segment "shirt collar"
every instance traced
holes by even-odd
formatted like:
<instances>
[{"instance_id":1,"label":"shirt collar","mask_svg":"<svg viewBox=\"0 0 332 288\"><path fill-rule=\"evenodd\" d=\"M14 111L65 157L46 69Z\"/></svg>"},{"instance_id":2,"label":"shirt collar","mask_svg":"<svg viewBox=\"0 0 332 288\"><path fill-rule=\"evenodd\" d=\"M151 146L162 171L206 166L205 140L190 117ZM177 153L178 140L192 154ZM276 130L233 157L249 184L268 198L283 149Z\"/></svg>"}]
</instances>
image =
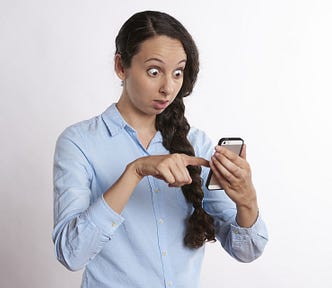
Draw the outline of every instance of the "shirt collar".
<instances>
[{"instance_id":1,"label":"shirt collar","mask_svg":"<svg viewBox=\"0 0 332 288\"><path fill-rule=\"evenodd\" d=\"M109 131L112 137L113 136L114 136L122 131L126 126L130 127L125 121L117 108L115 103L114 103L103 112L101 116Z\"/></svg>"},{"instance_id":2,"label":"shirt collar","mask_svg":"<svg viewBox=\"0 0 332 288\"><path fill-rule=\"evenodd\" d=\"M125 129L131 131L131 132L135 132L135 128L134 130L124 119L120 113L116 106L116 103L114 103L102 113L101 116L109 131L112 137L120 133ZM152 141L154 143L158 142L162 142L162 136L159 130Z\"/></svg>"}]
</instances>

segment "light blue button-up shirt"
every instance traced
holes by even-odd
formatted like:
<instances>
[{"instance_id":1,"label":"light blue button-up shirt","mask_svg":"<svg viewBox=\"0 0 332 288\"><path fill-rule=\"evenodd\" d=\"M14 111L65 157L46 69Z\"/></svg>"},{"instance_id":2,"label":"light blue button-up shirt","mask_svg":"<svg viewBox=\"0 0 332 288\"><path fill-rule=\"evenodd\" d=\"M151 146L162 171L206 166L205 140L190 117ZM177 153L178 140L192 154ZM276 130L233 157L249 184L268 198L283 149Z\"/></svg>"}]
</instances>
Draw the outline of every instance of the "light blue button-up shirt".
<instances>
[{"instance_id":1,"label":"light blue button-up shirt","mask_svg":"<svg viewBox=\"0 0 332 288\"><path fill-rule=\"evenodd\" d=\"M101 115L89 120L78 123L66 129L58 138L54 158L54 227L53 236L58 260L71 270L85 269L82 282L82 287L104 288L119 287L156 288L163 287L192 288L199 287L199 281L201 265L204 254L204 246L198 249L191 249L184 246L185 223L192 210L192 205L187 203L180 188L171 188L164 182L151 176L144 177L137 186L125 208L120 215L111 209L101 196L121 175L127 164L140 157L151 155L169 154L162 144L162 136L158 131L146 150L140 143L135 132L124 120L114 104ZM203 207L215 219L216 237L227 252L233 257L242 262L249 262L260 256L267 241L267 234L265 226L260 216L251 228L240 228L235 221L236 209L234 204L222 190L209 191L204 187L209 169L204 167L202 173L204 194ZM202 131L191 127L188 137L195 150L196 155L210 160L214 145Z\"/></svg>"}]
</instances>

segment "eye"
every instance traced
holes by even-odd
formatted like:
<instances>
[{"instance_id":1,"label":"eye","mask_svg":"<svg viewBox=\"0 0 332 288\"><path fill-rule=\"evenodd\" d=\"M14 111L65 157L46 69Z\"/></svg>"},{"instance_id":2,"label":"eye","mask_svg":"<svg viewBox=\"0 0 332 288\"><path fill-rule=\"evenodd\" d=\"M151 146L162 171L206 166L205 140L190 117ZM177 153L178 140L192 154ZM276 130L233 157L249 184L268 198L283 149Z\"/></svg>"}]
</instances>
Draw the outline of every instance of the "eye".
<instances>
[{"instance_id":1,"label":"eye","mask_svg":"<svg viewBox=\"0 0 332 288\"><path fill-rule=\"evenodd\" d=\"M183 69L178 69L176 70L175 70L173 74L175 78L180 78L183 74Z\"/></svg>"},{"instance_id":2,"label":"eye","mask_svg":"<svg viewBox=\"0 0 332 288\"><path fill-rule=\"evenodd\" d=\"M151 68L147 70L147 72L150 76L154 77L158 76L159 72L160 73L159 69L155 68Z\"/></svg>"}]
</instances>

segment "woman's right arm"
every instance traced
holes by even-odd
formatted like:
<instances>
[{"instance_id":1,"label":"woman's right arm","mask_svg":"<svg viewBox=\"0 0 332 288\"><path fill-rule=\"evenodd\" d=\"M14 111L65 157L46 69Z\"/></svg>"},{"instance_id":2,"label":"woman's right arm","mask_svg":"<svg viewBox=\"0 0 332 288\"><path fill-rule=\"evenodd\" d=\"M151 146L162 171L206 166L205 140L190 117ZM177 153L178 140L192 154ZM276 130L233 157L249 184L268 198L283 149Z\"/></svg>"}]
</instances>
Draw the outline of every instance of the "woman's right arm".
<instances>
[{"instance_id":1,"label":"woman's right arm","mask_svg":"<svg viewBox=\"0 0 332 288\"><path fill-rule=\"evenodd\" d=\"M165 181L170 185L178 187L190 183L191 179L186 166L191 165L208 165L208 161L202 158L191 157L183 154L177 154L142 157L128 164L124 171L117 181L99 198L91 204L91 192L90 188L93 173L93 169L84 153L85 149L72 140L72 138L65 134L59 137L56 147L54 161L54 224L53 239L58 260L70 270L78 270L82 268L99 253L106 243L111 240L112 236L124 220L120 214L127 203L136 186L144 176L151 175Z\"/></svg>"},{"instance_id":2,"label":"woman's right arm","mask_svg":"<svg viewBox=\"0 0 332 288\"><path fill-rule=\"evenodd\" d=\"M113 210L120 214L128 201L134 189L143 177L150 175L163 180L171 186L174 187L180 187L187 184L190 184L192 180L186 167L189 165L205 166L209 165L208 161L202 158L193 157L183 154L169 154L167 155L160 155L148 156L140 158L127 165L127 166L124 172L120 177L104 194L104 199Z\"/></svg>"}]
</instances>

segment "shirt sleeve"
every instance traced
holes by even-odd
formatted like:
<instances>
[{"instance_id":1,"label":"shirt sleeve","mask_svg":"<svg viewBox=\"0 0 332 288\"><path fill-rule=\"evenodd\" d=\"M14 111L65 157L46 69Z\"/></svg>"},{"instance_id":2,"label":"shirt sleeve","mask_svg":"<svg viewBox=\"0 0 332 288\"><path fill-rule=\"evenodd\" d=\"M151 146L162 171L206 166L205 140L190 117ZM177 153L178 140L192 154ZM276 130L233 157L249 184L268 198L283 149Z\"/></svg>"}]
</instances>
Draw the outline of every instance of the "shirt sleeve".
<instances>
[{"instance_id":1,"label":"shirt sleeve","mask_svg":"<svg viewBox=\"0 0 332 288\"><path fill-rule=\"evenodd\" d=\"M204 200L204 210L214 218L214 222L216 237L226 251L234 258L241 262L251 262L258 258L263 252L268 240L268 235L266 226L260 215L258 217L255 223L251 227L247 228L239 226L236 221L236 215L237 211L235 206L223 190L216 190L212 191L207 191Z\"/></svg>"},{"instance_id":2,"label":"shirt sleeve","mask_svg":"<svg viewBox=\"0 0 332 288\"><path fill-rule=\"evenodd\" d=\"M75 129L69 128L64 131L59 137L55 148L53 174L54 188L54 227L52 237L55 247L56 256L60 262L70 270L78 270L84 267L103 247L110 239L124 219L110 208L101 196L94 201L92 200L91 189L91 185L93 170L84 152L84 142L81 136Z\"/></svg>"}]
</instances>

